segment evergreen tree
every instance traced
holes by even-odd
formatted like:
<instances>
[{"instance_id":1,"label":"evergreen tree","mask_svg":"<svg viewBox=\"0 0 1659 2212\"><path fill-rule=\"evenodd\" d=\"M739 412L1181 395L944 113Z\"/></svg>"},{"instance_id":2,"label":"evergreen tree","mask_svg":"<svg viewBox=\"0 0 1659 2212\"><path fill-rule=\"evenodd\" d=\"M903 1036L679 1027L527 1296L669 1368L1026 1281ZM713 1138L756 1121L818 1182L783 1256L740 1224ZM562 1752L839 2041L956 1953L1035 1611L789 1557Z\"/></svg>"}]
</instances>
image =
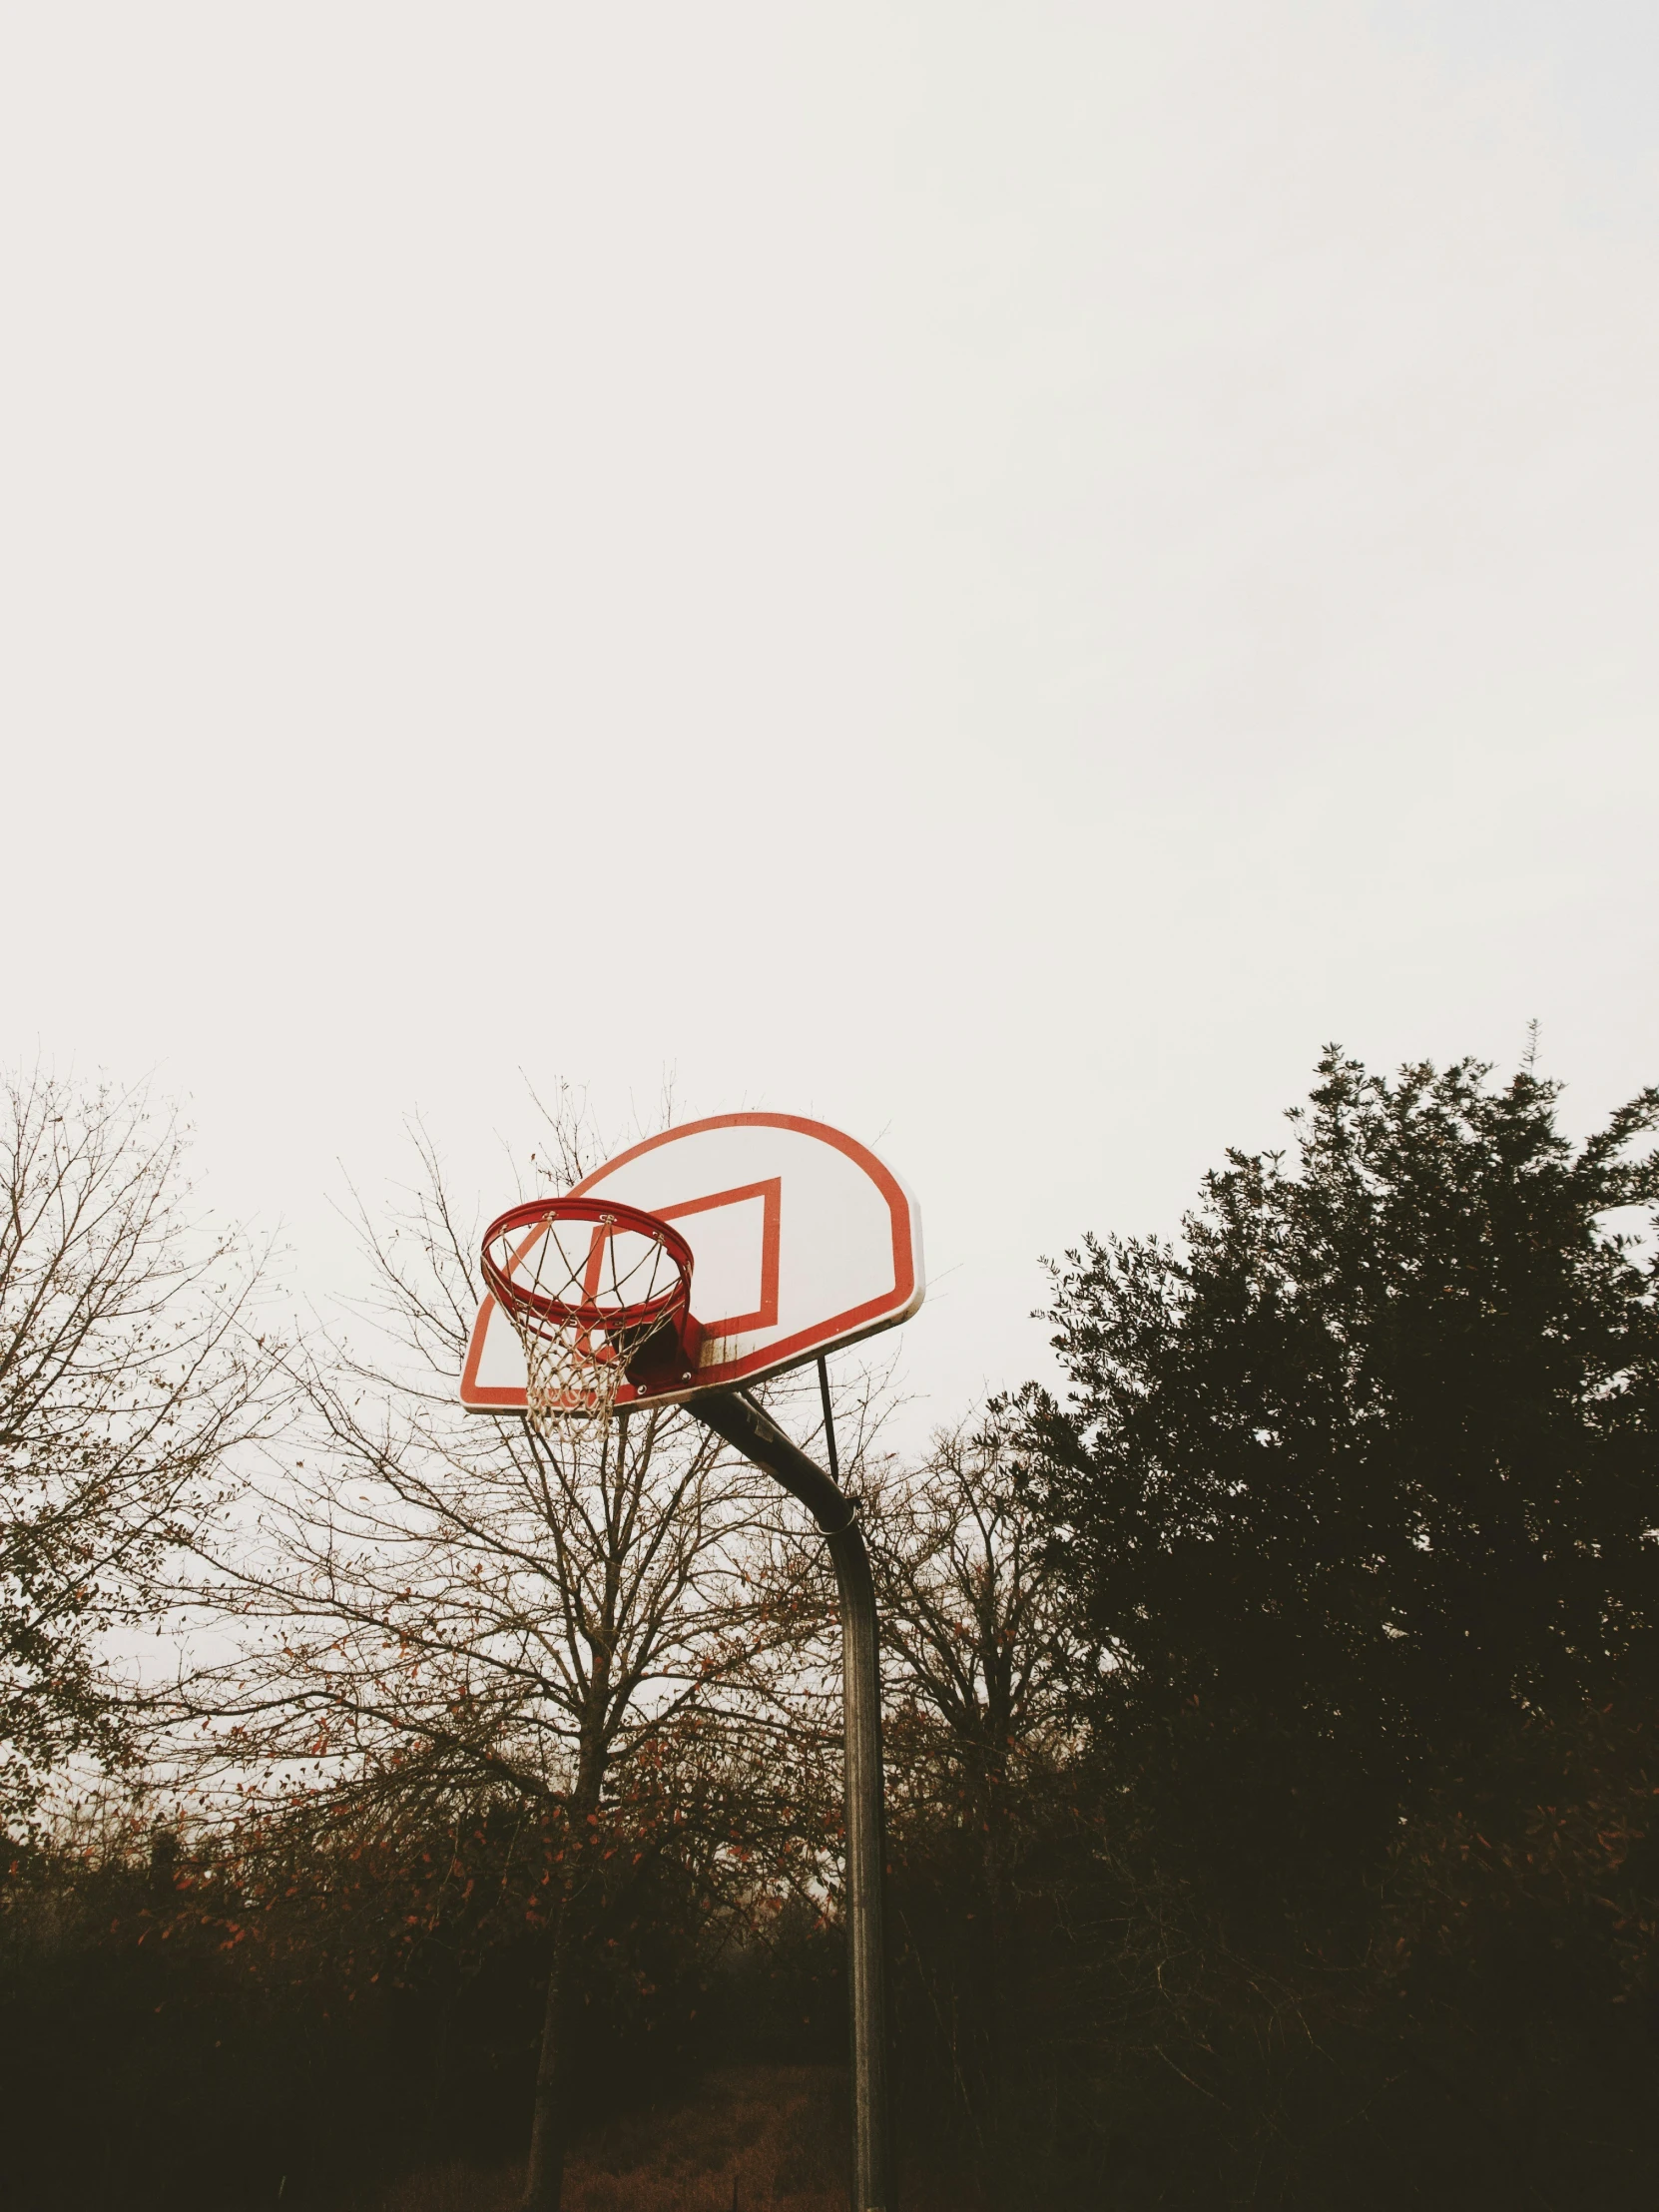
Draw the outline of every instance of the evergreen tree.
<instances>
[{"instance_id":1,"label":"evergreen tree","mask_svg":"<svg viewBox=\"0 0 1659 2212\"><path fill-rule=\"evenodd\" d=\"M1475 1061L1375 1076L1331 1048L1295 1128L1295 1154L1234 1152L1206 1181L1181 1243L1090 1237L1054 1271L1054 1343L1072 1384L1066 1404L1033 1386L1022 1395L1030 1479L1070 1582L1077 1629L1108 1657L1080 1693L1121 1780L1135 1782L1161 1829L1244 1899L1304 1911L1330 1882L1376 1866L1409 1808L1441 1780L1517 1775L1514 1746L1528 1721L1561 1716L1651 1673L1659 1595L1659 1331L1654 1266L1616 1217L1659 1196L1659 1165L1631 1149L1659 1120L1659 1091L1646 1090L1576 1148L1557 1127L1557 1087L1525 1069L1500 1088Z\"/></svg>"}]
</instances>

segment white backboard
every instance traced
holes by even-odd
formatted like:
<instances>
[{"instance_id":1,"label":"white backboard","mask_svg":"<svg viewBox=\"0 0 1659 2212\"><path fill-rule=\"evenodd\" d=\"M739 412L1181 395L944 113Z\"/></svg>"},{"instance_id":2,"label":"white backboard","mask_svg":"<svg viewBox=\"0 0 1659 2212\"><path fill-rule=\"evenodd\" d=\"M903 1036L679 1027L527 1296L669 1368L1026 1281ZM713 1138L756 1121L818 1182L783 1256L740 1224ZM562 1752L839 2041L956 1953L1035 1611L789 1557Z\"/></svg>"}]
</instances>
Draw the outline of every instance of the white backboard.
<instances>
[{"instance_id":1,"label":"white backboard","mask_svg":"<svg viewBox=\"0 0 1659 2212\"><path fill-rule=\"evenodd\" d=\"M746 1383L902 1322L921 1306L924 1284L919 1214L903 1183L865 1146L823 1123L784 1114L749 1113L715 1117L663 1132L628 1150L580 1183L572 1195L607 1196L671 1222L693 1249L691 1311L706 1333L696 1382L676 1391L652 1392L653 1400ZM524 1410L526 1371L517 1336L493 1298L485 1296L474 1325L459 1389L466 1407L492 1413ZM626 1383L616 1394L620 1406L637 1395Z\"/></svg>"}]
</instances>

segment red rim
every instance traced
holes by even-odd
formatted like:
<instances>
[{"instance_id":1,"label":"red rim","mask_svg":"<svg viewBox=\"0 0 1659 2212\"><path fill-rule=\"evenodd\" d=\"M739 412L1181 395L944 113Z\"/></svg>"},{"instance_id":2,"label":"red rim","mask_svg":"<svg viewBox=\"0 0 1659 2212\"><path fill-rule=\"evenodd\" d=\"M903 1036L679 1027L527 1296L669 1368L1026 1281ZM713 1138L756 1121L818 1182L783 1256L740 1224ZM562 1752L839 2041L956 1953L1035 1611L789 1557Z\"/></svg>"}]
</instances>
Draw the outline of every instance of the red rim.
<instances>
[{"instance_id":1,"label":"red rim","mask_svg":"<svg viewBox=\"0 0 1659 2212\"><path fill-rule=\"evenodd\" d=\"M531 1201L507 1211L490 1224L483 1241L481 1271L491 1295L508 1311L533 1316L540 1320L613 1334L620 1329L633 1331L656 1324L688 1308L693 1261L690 1245L671 1225L636 1207L601 1199L557 1198ZM649 1238L661 1247L678 1269L678 1280L667 1290L637 1304L602 1306L590 1300L564 1300L514 1284L491 1250L503 1239L509 1243L508 1269L527 1247L510 1248L517 1233L561 1221L611 1223Z\"/></svg>"}]
</instances>

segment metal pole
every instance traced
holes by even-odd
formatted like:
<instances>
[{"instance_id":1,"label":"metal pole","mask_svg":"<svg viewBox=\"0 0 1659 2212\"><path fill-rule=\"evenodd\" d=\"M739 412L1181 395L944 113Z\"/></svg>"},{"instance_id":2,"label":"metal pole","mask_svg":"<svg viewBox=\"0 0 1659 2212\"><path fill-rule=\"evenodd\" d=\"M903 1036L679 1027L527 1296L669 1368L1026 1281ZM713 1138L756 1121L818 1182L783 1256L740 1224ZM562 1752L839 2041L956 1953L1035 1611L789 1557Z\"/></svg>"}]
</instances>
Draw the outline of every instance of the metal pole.
<instances>
[{"instance_id":1,"label":"metal pole","mask_svg":"<svg viewBox=\"0 0 1659 2212\"><path fill-rule=\"evenodd\" d=\"M720 1391L694 1398L688 1408L806 1504L826 1537L838 1582L842 1640L847 1890L853 2126L852 2212L888 2212L888 2098L884 1976L882 1784L879 1683L874 1590L866 1547L856 1526L853 1502L747 1394Z\"/></svg>"},{"instance_id":2,"label":"metal pole","mask_svg":"<svg viewBox=\"0 0 1659 2212\"><path fill-rule=\"evenodd\" d=\"M833 1419L833 1411L827 1359L822 1353L816 1361L821 1390L825 1443L830 1480L839 1487L839 1467Z\"/></svg>"}]
</instances>

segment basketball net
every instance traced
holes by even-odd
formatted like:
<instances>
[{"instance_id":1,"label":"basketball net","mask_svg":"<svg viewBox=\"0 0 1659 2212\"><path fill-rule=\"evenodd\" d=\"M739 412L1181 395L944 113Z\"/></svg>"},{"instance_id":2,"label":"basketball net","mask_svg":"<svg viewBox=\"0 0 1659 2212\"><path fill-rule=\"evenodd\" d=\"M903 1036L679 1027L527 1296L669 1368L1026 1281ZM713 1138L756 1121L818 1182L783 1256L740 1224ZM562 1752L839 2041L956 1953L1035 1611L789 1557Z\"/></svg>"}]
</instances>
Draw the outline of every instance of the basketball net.
<instances>
[{"instance_id":1,"label":"basketball net","mask_svg":"<svg viewBox=\"0 0 1659 2212\"><path fill-rule=\"evenodd\" d=\"M691 1256L675 1231L632 1208L554 1200L515 1209L492 1224L482 1252L484 1277L515 1331L523 1351L527 1373L526 1413L531 1430L548 1442L568 1442L613 1418L617 1392L649 1345L686 1316Z\"/></svg>"}]
</instances>

